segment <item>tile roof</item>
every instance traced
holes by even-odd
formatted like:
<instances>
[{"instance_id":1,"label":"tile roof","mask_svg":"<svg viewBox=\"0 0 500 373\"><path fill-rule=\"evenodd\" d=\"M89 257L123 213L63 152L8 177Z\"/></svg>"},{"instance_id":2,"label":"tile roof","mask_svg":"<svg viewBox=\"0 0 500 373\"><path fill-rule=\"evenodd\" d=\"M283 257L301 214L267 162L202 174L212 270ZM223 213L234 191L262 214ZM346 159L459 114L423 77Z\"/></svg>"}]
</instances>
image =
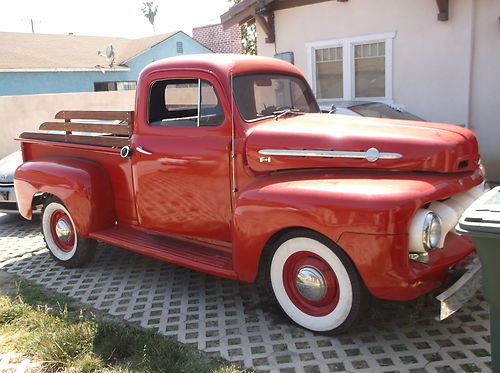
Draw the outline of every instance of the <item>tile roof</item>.
<instances>
[{"instance_id":1,"label":"tile roof","mask_svg":"<svg viewBox=\"0 0 500 373\"><path fill-rule=\"evenodd\" d=\"M108 68L109 63L106 57L98 55L98 51L105 52L108 45L112 43L115 54L115 67L119 68L129 60L172 36L178 32L170 33L137 39L129 39L117 37L109 37L51 34L14 33L8 32L0 32L0 69L5 70L45 70L55 70L59 69L68 70Z\"/></svg>"}]
</instances>

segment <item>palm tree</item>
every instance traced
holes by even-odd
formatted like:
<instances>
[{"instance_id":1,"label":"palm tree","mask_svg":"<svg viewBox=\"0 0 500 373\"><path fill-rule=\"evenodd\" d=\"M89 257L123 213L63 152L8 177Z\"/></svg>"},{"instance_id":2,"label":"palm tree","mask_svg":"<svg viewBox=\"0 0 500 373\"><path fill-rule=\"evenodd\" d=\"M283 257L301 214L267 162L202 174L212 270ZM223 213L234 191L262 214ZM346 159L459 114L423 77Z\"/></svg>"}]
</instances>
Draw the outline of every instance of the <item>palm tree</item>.
<instances>
[{"instance_id":1,"label":"palm tree","mask_svg":"<svg viewBox=\"0 0 500 373\"><path fill-rule=\"evenodd\" d=\"M156 34L155 29L154 22L156 14L157 14L158 6L156 5L151 1L146 1L148 2L143 2L143 4L142 11L144 15L149 21L153 27L154 34Z\"/></svg>"}]
</instances>

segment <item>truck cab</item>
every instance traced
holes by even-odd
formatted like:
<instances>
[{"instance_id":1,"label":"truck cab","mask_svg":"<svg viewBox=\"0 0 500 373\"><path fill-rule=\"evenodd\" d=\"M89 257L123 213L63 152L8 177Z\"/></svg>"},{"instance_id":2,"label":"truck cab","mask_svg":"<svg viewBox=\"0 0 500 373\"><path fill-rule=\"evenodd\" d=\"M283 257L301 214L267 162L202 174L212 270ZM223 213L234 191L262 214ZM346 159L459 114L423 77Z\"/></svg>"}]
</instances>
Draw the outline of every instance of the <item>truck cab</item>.
<instances>
[{"instance_id":1,"label":"truck cab","mask_svg":"<svg viewBox=\"0 0 500 373\"><path fill-rule=\"evenodd\" d=\"M305 78L297 68L285 62L270 58L230 55L205 55L169 58L147 66L138 78L135 112L86 112L62 111L55 116L65 122L43 123L40 130L58 130L62 133L24 133L19 136L24 162L15 173L15 186L21 214L30 219L34 196L43 196L42 229L49 251L60 264L72 267L89 263L99 240L152 257L222 277L261 283L281 308L297 324L314 331L344 332L356 321L372 297L393 300L411 300L444 284L449 270L474 253L473 243L453 230L462 212L483 192L484 176L479 166L479 148L474 134L467 129L445 124L321 114L320 109ZM120 120L119 124L88 125L77 120ZM103 133L99 137L74 135L73 130Z\"/></svg>"}]
</instances>

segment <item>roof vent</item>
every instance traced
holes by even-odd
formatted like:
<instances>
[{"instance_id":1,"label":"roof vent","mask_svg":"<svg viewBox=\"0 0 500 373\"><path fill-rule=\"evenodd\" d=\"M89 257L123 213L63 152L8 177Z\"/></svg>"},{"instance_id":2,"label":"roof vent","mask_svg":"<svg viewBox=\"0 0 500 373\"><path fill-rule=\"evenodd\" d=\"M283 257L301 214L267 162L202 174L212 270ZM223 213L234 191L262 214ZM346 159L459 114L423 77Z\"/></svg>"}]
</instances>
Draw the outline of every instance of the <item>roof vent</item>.
<instances>
[{"instance_id":1,"label":"roof vent","mask_svg":"<svg viewBox=\"0 0 500 373\"><path fill-rule=\"evenodd\" d=\"M181 41L177 41L176 43L177 53L179 54L183 54L183 42Z\"/></svg>"}]
</instances>

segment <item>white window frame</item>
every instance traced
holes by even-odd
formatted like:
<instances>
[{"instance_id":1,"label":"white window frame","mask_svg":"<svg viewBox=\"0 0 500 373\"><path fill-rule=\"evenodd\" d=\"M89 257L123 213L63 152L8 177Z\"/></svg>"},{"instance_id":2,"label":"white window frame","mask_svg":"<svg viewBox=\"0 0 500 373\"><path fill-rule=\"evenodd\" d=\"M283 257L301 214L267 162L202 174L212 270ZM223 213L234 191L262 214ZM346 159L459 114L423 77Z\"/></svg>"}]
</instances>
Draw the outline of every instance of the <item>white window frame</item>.
<instances>
[{"instance_id":1,"label":"white window frame","mask_svg":"<svg viewBox=\"0 0 500 373\"><path fill-rule=\"evenodd\" d=\"M343 55L343 98L318 99L319 102L344 101L363 100L386 102L385 103L393 104L393 40L396 36L396 32L383 33L359 36L306 43L308 78L314 93L316 96L316 57L315 53L316 49L342 47ZM361 44L374 43L385 42L385 97L355 97L355 46Z\"/></svg>"}]
</instances>

